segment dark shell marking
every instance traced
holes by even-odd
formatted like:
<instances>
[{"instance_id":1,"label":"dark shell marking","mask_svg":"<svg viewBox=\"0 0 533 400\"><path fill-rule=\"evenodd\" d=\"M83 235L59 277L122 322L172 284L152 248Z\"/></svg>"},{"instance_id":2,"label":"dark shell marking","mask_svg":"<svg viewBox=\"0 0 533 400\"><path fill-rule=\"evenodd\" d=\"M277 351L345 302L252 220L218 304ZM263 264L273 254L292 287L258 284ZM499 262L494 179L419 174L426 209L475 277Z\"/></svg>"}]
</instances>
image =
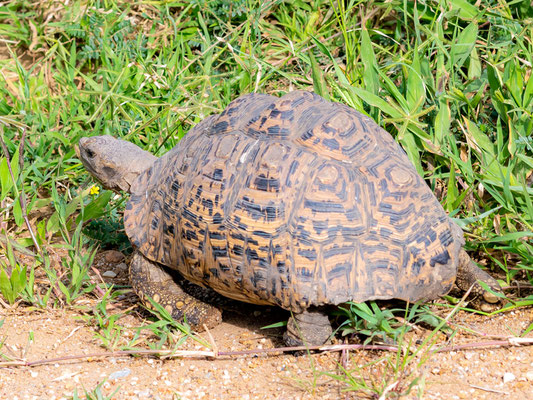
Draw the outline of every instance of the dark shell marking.
<instances>
[{"instance_id":1,"label":"dark shell marking","mask_svg":"<svg viewBox=\"0 0 533 400\"><path fill-rule=\"evenodd\" d=\"M460 249L464 243L461 230L449 219L433 194L392 137L369 118L346 106L329 102L312 93L296 91L281 98L256 94L243 96L231 103L222 114L209 117L193 128L177 146L159 160L135 182L125 216L126 233L147 258L178 270L192 282L208 286L228 297L257 304L273 304L298 312L311 306L373 299L396 298L412 301L436 298L450 289L456 275Z\"/></svg>"}]
</instances>

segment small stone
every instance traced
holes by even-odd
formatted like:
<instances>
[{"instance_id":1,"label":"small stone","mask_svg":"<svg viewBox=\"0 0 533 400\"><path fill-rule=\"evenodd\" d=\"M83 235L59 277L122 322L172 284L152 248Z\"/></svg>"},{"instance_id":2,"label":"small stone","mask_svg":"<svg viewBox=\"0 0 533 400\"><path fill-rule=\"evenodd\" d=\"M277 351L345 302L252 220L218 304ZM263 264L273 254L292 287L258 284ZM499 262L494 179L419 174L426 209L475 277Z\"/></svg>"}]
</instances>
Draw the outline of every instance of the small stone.
<instances>
[{"instance_id":1,"label":"small stone","mask_svg":"<svg viewBox=\"0 0 533 400\"><path fill-rule=\"evenodd\" d=\"M529 381L533 382L533 370L532 370L525 372L525 378Z\"/></svg>"},{"instance_id":2,"label":"small stone","mask_svg":"<svg viewBox=\"0 0 533 400\"><path fill-rule=\"evenodd\" d=\"M124 270L124 271L128 269L128 268L127 264L123 263L121 263L117 265L116 269L119 270Z\"/></svg>"},{"instance_id":3,"label":"small stone","mask_svg":"<svg viewBox=\"0 0 533 400\"><path fill-rule=\"evenodd\" d=\"M103 277L107 277L112 278L116 277L117 275L114 271L110 270L106 271L102 274Z\"/></svg>"},{"instance_id":4,"label":"small stone","mask_svg":"<svg viewBox=\"0 0 533 400\"><path fill-rule=\"evenodd\" d=\"M110 381L111 380L115 380L126 377L126 376L130 375L131 371L130 369L126 368L125 369L111 373L109 376Z\"/></svg>"},{"instance_id":5,"label":"small stone","mask_svg":"<svg viewBox=\"0 0 533 400\"><path fill-rule=\"evenodd\" d=\"M503 382L505 383L510 382L516 379L515 375L513 373L507 372L503 374Z\"/></svg>"},{"instance_id":6,"label":"small stone","mask_svg":"<svg viewBox=\"0 0 533 400\"><path fill-rule=\"evenodd\" d=\"M124 255L120 252L115 250L110 250L105 252L104 258L106 262L115 264L120 262L124 259Z\"/></svg>"}]
</instances>

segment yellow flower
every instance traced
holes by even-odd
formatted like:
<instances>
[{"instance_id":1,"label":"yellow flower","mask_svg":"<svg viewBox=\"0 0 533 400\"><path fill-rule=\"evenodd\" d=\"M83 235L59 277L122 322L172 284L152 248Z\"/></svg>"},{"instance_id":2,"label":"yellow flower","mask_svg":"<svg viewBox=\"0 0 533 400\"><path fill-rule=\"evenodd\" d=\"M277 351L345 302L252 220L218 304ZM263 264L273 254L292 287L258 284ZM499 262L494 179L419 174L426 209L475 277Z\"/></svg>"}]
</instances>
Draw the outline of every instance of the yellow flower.
<instances>
[{"instance_id":1,"label":"yellow flower","mask_svg":"<svg viewBox=\"0 0 533 400\"><path fill-rule=\"evenodd\" d=\"M92 195L98 195L100 190L99 186L95 185L93 185L90 189L90 190L89 194Z\"/></svg>"}]
</instances>

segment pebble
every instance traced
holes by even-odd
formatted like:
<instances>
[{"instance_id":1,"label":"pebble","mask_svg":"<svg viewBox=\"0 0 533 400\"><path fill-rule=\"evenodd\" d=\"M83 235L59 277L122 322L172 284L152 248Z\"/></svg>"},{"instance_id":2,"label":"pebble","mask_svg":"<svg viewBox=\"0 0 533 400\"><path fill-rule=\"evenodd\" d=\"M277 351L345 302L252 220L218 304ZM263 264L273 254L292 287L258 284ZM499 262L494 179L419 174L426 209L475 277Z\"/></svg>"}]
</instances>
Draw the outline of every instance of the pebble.
<instances>
[{"instance_id":1,"label":"pebble","mask_svg":"<svg viewBox=\"0 0 533 400\"><path fill-rule=\"evenodd\" d=\"M121 263L117 265L116 269L121 270L127 270L128 268L127 264L123 263Z\"/></svg>"},{"instance_id":2,"label":"pebble","mask_svg":"<svg viewBox=\"0 0 533 400\"><path fill-rule=\"evenodd\" d=\"M118 379L123 378L131 374L131 370L127 368L126 368L119 371L114 372L109 375L109 379L113 380L117 380Z\"/></svg>"},{"instance_id":3,"label":"pebble","mask_svg":"<svg viewBox=\"0 0 533 400\"><path fill-rule=\"evenodd\" d=\"M525 377L528 381L532 381L533 383L533 370L532 370L525 372Z\"/></svg>"},{"instance_id":4,"label":"pebble","mask_svg":"<svg viewBox=\"0 0 533 400\"><path fill-rule=\"evenodd\" d=\"M507 372L503 374L503 382L505 383L510 382L516 379L516 377L513 373Z\"/></svg>"},{"instance_id":5,"label":"pebble","mask_svg":"<svg viewBox=\"0 0 533 400\"><path fill-rule=\"evenodd\" d=\"M117 275L114 271L110 270L106 271L102 274L103 277L107 277L112 278L116 277Z\"/></svg>"}]
</instances>

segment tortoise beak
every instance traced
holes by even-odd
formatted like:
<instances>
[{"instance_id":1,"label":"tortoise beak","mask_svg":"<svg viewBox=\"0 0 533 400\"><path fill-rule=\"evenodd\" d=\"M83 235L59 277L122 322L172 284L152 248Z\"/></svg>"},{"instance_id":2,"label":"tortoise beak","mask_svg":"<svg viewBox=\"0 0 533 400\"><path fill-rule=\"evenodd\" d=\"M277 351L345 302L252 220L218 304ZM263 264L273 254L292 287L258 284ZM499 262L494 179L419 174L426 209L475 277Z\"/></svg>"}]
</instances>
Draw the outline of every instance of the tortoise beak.
<instances>
[{"instance_id":1,"label":"tortoise beak","mask_svg":"<svg viewBox=\"0 0 533 400\"><path fill-rule=\"evenodd\" d=\"M83 146L87 139L86 137L81 137L78 143L79 144L74 146L77 157L80 158L81 151L80 150L80 146Z\"/></svg>"}]
</instances>

